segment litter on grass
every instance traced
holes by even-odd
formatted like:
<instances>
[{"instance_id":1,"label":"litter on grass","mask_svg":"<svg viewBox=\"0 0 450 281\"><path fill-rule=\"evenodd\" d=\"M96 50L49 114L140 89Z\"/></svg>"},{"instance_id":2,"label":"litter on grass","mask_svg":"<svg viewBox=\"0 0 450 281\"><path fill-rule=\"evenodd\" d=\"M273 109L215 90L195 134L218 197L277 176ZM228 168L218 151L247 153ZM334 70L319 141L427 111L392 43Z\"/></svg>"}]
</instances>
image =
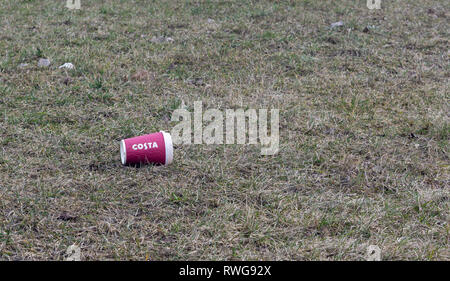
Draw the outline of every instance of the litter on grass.
<instances>
[{"instance_id":1,"label":"litter on grass","mask_svg":"<svg viewBox=\"0 0 450 281\"><path fill-rule=\"evenodd\" d=\"M74 67L75 66L71 63L64 63L63 65L59 66L59 69L65 68L69 69L73 69Z\"/></svg>"}]
</instances>

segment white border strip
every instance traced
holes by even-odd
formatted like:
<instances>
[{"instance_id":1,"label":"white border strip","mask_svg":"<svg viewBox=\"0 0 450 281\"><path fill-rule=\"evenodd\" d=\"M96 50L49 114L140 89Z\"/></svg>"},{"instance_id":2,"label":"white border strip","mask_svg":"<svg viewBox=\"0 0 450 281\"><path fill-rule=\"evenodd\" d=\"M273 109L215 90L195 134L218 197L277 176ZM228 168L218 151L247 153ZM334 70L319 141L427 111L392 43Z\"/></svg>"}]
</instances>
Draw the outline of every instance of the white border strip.
<instances>
[{"instance_id":1,"label":"white border strip","mask_svg":"<svg viewBox=\"0 0 450 281\"><path fill-rule=\"evenodd\" d=\"M165 165L168 165L172 163L173 159L173 146L172 139L170 134L163 131L160 132L163 134L165 145Z\"/></svg>"},{"instance_id":2,"label":"white border strip","mask_svg":"<svg viewBox=\"0 0 450 281\"><path fill-rule=\"evenodd\" d=\"M120 149L121 161L124 166L126 163L127 157L126 153L126 149L125 140L121 140L120 145Z\"/></svg>"}]
</instances>

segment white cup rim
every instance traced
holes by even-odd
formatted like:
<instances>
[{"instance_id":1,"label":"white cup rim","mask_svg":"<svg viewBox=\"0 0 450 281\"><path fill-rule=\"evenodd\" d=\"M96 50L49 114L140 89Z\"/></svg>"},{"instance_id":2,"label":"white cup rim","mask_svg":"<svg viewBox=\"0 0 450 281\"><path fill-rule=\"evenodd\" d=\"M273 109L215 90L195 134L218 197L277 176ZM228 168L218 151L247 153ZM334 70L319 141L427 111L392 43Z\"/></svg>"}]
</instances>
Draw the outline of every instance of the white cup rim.
<instances>
[{"instance_id":1,"label":"white cup rim","mask_svg":"<svg viewBox=\"0 0 450 281\"><path fill-rule=\"evenodd\" d=\"M171 136L169 133L162 131L161 132L163 135L165 146L165 165L168 165L172 163L173 161L173 144Z\"/></svg>"},{"instance_id":2,"label":"white cup rim","mask_svg":"<svg viewBox=\"0 0 450 281\"><path fill-rule=\"evenodd\" d=\"M121 140L120 145L120 149L121 161L124 166L126 163L127 157L126 153L126 149L125 140Z\"/></svg>"}]
</instances>

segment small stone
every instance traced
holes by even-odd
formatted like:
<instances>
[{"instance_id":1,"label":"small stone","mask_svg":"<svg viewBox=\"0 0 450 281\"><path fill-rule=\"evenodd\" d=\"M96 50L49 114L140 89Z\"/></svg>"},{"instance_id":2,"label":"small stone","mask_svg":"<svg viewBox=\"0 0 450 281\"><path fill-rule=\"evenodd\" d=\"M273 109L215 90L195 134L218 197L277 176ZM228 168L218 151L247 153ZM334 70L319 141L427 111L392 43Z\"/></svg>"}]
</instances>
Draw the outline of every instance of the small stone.
<instances>
[{"instance_id":1,"label":"small stone","mask_svg":"<svg viewBox=\"0 0 450 281\"><path fill-rule=\"evenodd\" d=\"M174 39L170 37L158 36L160 37L153 36L150 41L150 42L155 43L159 43L170 42L168 43L174 42Z\"/></svg>"},{"instance_id":2,"label":"small stone","mask_svg":"<svg viewBox=\"0 0 450 281\"><path fill-rule=\"evenodd\" d=\"M38 63L38 67L48 67L51 63L49 59L47 59L41 58Z\"/></svg>"},{"instance_id":3,"label":"small stone","mask_svg":"<svg viewBox=\"0 0 450 281\"><path fill-rule=\"evenodd\" d=\"M27 67L28 65L28 63L22 63L18 65L18 68L23 69Z\"/></svg>"},{"instance_id":4,"label":"small stone","mask_svg":"<svg viewBox=\"0 0 450 281\"><path fill-rule=\"evenodd\" d=\"M337 22L331 24L331 28L340 27L344 25L345 24L341 21Z\"/></svg>"},{"instance_id":5,"label":"small stone","mask_svg":"<svg viewBox=\"0 0 450 281\"><path fill-rule=\"evenodd\" d=\"M215 23L215 20L210 18L209 19L208 17L207 22L211 24L211 23Z\"/></svg>"}]
</instances>

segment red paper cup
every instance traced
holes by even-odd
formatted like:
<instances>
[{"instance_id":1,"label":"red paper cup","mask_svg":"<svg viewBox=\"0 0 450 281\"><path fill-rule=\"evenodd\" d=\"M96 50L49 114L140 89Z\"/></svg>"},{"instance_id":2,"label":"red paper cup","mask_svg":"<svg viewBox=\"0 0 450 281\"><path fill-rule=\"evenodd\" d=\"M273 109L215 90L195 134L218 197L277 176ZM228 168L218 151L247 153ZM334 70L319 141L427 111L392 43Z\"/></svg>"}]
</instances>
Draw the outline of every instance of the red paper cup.
<instances>
[{"instance_id":1,"label":"red paper cup","mask_svg":"<svg viewBox=\"0 0 450 281\"><path fill-rule=\"evenodd\" d=\"M173 147L171 135L168 133L162 131L155 133L145 135L122 140L120 143L120 147L121 161L123 165L127 165L149 163L168 165L173 161Z\"/></svg>"}]
</instances>

